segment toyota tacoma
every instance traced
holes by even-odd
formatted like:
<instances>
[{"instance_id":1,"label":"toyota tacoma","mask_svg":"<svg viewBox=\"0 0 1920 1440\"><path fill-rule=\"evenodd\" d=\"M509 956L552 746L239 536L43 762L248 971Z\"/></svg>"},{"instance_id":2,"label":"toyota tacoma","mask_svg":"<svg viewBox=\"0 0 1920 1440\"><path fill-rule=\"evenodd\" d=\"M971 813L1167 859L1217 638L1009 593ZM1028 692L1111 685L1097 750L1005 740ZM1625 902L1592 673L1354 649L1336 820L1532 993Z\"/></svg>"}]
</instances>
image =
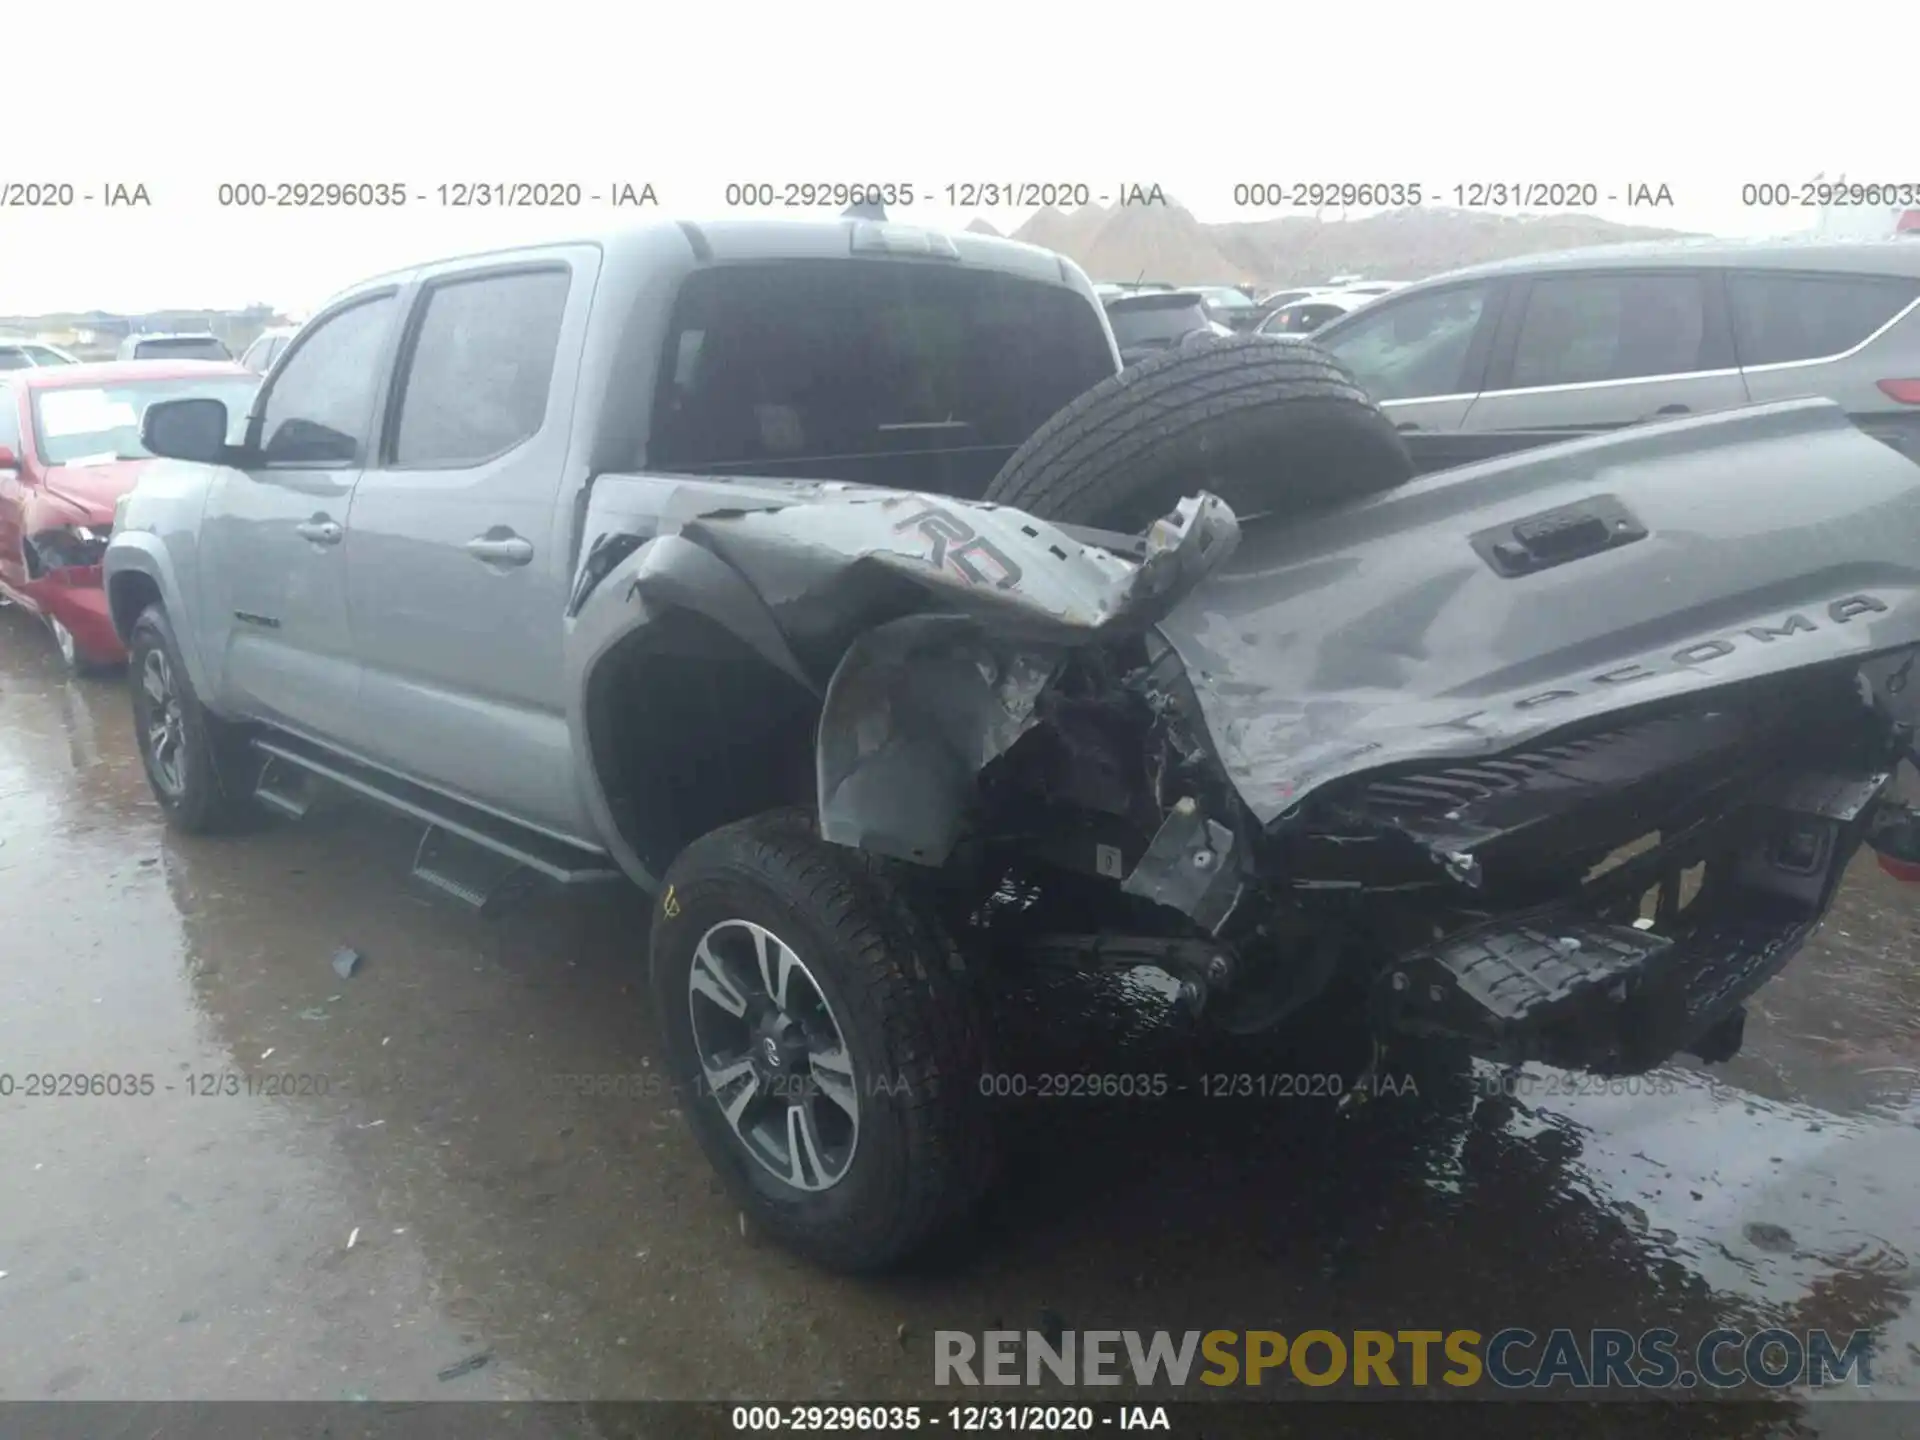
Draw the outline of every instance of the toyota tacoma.
<instances>
[{"instance_id":1,"label":"toyota tacoma","mask_svg":"<svg viewBox=\"0 0 1920 1440\"><path fill-rule=\"evenodd\" d=\"M1804 944L1862 844L1912 850L1912 819L1889 799L1890 776L1913 751L1920 635L1920 469L1820 400L1777 404L1580 440L1416 477L1395 427L1324 351L1252 337L1212 338L1124 368L1087 277L1060 256L1000 239L853 219L653 224L598 239L436 262L359 284L317 313L270 368L236 444L216 398L154 404L141 433L158 461L121 505L104 564L146 774L173 824L211 831L260 805L295 816L330 785L378 799L420 820L419 876L480 906L528 873L571 884L627 876L655 896L644 951L663 1049L700 1144L755 1222L804 1255L846 1269L887 1265L955 1222L988 1183L992 1129L979 1084L996 1040L981 995L1027 966L1157 967L1219 1044L1243 1045L1310 1005L1357 998L1379 1043L1442 1041L1481 1056L1620 1074L1738 1048L1745 1001Z\"/></svg>"}]
</instances>

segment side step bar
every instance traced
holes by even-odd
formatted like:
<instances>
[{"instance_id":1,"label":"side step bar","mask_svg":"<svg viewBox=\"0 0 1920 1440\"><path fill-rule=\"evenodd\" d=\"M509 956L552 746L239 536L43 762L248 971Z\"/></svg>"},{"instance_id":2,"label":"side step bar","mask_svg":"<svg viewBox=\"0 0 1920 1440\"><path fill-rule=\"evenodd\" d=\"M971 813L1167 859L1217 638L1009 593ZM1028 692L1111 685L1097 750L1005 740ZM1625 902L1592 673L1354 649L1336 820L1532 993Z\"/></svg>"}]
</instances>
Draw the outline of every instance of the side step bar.
<instances>
[{"instance_id":1,"label":"side step bar","mask_svg":"<svg viewBox=\"0 0 1920 1440\"><path fill-rule=\"evenodd\" d=\"M295 819L305 814L313 802L315 780L331 782L420 821L426 828L415 854L414 877L475 910L483 910L510 890L514 881L529 871L568 886L617 880L623 875L606 854L568 843L292 736L277 734L255 738L253 745L264 759L254 796L270 809Z\"/></svg>"}]
</instances>

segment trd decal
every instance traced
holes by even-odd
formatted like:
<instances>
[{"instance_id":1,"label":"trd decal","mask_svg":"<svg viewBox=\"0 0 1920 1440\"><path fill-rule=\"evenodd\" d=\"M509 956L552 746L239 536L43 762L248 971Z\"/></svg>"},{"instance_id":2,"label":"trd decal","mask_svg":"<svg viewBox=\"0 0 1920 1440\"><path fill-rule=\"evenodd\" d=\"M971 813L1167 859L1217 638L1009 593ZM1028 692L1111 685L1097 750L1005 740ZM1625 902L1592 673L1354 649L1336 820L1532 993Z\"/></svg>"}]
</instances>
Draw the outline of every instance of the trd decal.
<instances>
[{"instance_id":1,"label":"trd decal","mask_svg":"<svg viewBox=\"0 0 1920 1440\"><path fill-rule=\"evenodd\" d=\"M929 545L928 559L935 568L952 571L970 583L990 585L998 589L1011 589L1018 584L1022 573L1019 565L952 512L932 506L896 524L895 534L916 528Z\"/></svg>"}]
</instances>

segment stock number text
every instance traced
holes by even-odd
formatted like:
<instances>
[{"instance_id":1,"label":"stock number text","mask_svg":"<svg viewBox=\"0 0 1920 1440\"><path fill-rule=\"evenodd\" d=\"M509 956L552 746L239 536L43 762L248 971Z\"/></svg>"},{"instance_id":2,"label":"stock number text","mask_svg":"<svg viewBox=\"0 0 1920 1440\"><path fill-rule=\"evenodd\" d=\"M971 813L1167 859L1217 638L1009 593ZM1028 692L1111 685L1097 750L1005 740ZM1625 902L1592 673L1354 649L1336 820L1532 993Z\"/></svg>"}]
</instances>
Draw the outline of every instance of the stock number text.
<instances>
[{"instance_id":1,"label":"stock number text","mask_svg":"<svg viewBox=\"0 0 1920 1440\"><path fill-rule=\"evenodd\" d=\"M915 188L911 183L819 181L799 182L742 181L726 184L724 191L724 204L735 207L800 209L819 207L843 207L859 204L910 206L915 203Z\"/></svg>"},{"instance_id":2,"label":"stock number text","mask_svg":"<svg viewBox=\"0 0 1920 1440\"><path fill-rule=\"evenodd\" d=\"M1233 187L1233 203L1238 206L1266 208L1317 208L1347 206L1370 207L1374 206L1397 207L1420 206L1424 198L1422 184L1415 182L1358 182L1336 181L1280 182L1240 182Z\"/></svg>"},{"instance_id":3,"label":"stock number text","mask_svg":"<svg viewBox=\"0 0 1920 1440\"><path fill-rule=\"evenodd\" d=\"M219 184L216 194L217 205L232 208L397 208L405 205L409 197L407 185L389 182L289 181L285 182L233 182Z\"/></svg>"},{"instance_id":4,"label":"stock number text","mask_svg":"<svg viewBox=\"0 0 1920 1440\"><path fill-rule=\"evenodd\" d=\"M1741 205L1749 207L1912 207L1920 204L1920 182L1889 182L1809 181L1796 183L1775 181L1742 184Z\"/></svg>"}]
</instances>

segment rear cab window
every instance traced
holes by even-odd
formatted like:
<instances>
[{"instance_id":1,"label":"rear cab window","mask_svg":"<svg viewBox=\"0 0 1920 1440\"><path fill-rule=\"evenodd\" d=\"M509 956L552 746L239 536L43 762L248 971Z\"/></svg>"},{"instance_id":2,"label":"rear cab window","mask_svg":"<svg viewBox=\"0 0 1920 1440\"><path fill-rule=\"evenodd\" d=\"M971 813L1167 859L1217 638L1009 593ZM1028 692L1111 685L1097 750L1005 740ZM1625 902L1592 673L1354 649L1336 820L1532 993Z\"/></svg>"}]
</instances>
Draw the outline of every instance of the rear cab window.
<instances>
[{"instance_id":1,"label":"rear cab window","mask_svg":"<svg viewBox=\"0 0 1920 1440\"><path fill-rule=\"evenodd\" d=\"M649 467L697 474L775 465L782 472L836 478L867 472L862 459L925 452L973 452L984 470L998 454L1017 448L1059 408L1114 372L1112 354L1094 302L1077 291L982 267L937 267L925 261L864 260L756 262L713 267L688 277L678 297L668 333L646 462Z\"/></svg>"},{"instance_id":2,"label":"rear cab window","mask_svg":"<svg viewBox=\"0 0 1920 1440\"><path fill-rule=\"evenodd\" d=\"M1843 354L1866 342L1920 298L1920 280L1882 276L1734 271L1727 275L1728 300L1739 363L1747 367L1825 359Z\"/></svg>"}]
</instances>

